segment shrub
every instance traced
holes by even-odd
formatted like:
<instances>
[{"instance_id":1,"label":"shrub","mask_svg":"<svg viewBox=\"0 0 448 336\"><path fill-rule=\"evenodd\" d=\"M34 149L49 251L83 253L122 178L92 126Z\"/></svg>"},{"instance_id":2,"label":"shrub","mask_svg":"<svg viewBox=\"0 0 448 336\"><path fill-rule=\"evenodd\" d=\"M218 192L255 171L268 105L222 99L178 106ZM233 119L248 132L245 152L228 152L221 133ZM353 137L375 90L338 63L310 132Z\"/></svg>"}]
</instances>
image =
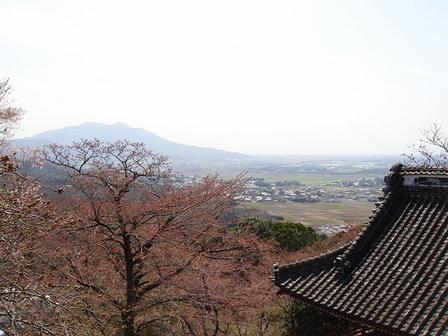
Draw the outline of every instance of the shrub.
<instances>
[{"instance_id":1,"label":"shrub","mask_svg":"<svg viewBox=\"0 0 448 336\"><path fill-rule=\"evenodd\" d=\"M288 250L289 251L296 251L304 248L315 242L319 241L320 239L318 235L313 228L305 226L301 223L287 222L277 222L270 220L265 220L253 217L249 217L240 221L236 227L239 232L251 232L256 234L260 238L264 240L271 240L279 244L280 247Z\"/></svg>"}]
</instances>

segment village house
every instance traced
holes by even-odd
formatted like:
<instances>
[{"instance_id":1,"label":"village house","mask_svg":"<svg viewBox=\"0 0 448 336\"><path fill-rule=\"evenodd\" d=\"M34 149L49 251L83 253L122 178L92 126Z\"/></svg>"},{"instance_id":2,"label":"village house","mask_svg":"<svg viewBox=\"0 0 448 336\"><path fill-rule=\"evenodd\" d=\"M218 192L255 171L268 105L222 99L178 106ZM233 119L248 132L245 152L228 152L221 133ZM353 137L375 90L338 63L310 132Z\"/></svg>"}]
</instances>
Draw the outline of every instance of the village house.
<instances>
[{"instance_id":1,"label":"village house","mask_svg":"<svg viewBox=\"0 0 448 336\"><path fill-rule=\"evenodd\" d=\"M294 263L274 266L274 282L279 288L279 293L289 295L300 301L333 315L359 323L363 326L363 333L371 335L448 335L448 169L444 168L403 167L400 163L391 168L390 173L385 177L386 185L375 210L359 235L353 242L335 251L310 259Z\"/></svg>"}]
</instances>

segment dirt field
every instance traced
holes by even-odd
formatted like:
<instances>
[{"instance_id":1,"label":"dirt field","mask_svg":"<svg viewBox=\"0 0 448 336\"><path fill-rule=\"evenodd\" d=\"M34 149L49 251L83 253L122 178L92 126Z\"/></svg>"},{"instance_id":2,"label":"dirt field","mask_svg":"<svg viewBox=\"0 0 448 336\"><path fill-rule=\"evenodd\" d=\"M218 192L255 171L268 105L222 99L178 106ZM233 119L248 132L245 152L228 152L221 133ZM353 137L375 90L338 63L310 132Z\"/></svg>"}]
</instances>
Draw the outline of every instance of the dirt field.
<instances>
[{"instance_id":1,"label":"dirt field","mask_svg":"<svg viewBox=\"0 0 448 336\"><path fill-rule=\"evenodd\" d=\"M290 201L280 202L269 202L257 203L255 207L265 210L272 215L281 215L288 221L299 222L305 225L308 225L314 228L326 224L338 224L342 225L348 223L357 224L364 224L368 219L375 207L375 203L369 202L348 200L342 203L329 204L325 203L310 203L304 204Z\"/></svg>"}]
</instances>

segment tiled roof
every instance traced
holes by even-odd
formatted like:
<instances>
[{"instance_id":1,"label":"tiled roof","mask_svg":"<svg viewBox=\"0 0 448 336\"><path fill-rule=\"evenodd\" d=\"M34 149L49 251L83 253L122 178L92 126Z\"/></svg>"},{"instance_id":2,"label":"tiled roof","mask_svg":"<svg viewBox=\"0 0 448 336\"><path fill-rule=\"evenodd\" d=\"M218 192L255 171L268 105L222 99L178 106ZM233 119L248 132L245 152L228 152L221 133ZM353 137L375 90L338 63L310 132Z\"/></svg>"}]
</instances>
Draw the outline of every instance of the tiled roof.
<instances>
[{"instance_id":1,"label":"tiled roof","mask_svg":"<svg viewBox=\"0 0 448 336\"><path fill-rule=\"evenodd\" d=\"M352 243L336 251L308 260L274 267L275 283L280 289L281 293L289 294L299 300L335 315L365 324L394 335L448 335L448 169L422 168L413 168L395 165L385 179L384 195L360 234Z\"/></svg>"}]
</instances>

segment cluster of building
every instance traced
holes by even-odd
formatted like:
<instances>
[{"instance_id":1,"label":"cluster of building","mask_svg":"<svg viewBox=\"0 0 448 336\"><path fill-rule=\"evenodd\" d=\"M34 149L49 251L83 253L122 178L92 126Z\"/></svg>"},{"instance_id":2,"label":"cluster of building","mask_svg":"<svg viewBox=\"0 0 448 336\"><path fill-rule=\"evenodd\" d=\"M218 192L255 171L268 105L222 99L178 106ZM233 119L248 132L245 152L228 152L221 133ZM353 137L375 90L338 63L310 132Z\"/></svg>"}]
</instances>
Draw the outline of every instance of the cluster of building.
<instances>
[{"instance_id":1,"label":"cluster of building","mask_svg":"<svg viewBox=\"0 0 448 336\"><path fill-rule=\"evenodd\" d=\"M298 181L288 181L273 183L267 183L261 178L252 178L247 181L247 187L240 197L246 202L256 202L283 201L287 200L295 202L306 203L320 202L321 203L339 203L345 200L352 200L373 202L377 201L382 189L384 182L382 178L361 178L357 180L352 180L336 181L318 185L312 185L302 184Z\"/></svg>"}]
</instances>

